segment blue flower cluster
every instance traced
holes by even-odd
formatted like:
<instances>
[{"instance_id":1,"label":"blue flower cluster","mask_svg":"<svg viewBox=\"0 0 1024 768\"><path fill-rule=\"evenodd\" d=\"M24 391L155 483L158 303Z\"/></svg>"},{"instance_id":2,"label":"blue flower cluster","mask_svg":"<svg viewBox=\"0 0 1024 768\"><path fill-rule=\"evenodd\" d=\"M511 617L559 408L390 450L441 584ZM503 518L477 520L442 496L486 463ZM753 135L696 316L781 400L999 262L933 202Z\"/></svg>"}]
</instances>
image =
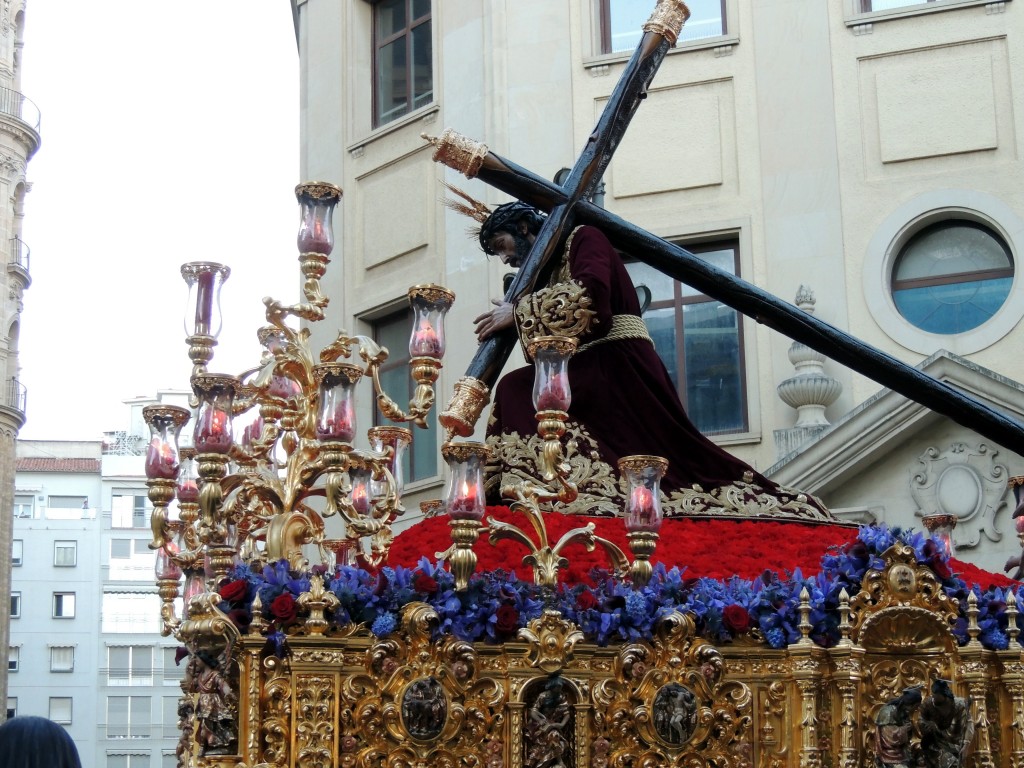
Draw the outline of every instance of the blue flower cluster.
<instances>
[{"instance_id":1,"label":"blue flower cluster","mask_svg":"<svg viewBox=\"0 0 1024 768\"><path fill-rule=\"evenodd\" d=\"M968 642L967 599L972 590L978 599L980 640L987 649L1005 649L1008 645L1005 589L970 587L950 571L948 559L936 540L916 532L880 525L862 527L853 543L830 550L822 559L822 569L815 577L804 577L799 570L782 575L768 570L753 580L734 577L723 581L711 578L688 578L684 569L656 564L650 584L638 590L600 569L590 572L591 584L562 585L552 590L518 579L515 572L495 571L473 575L466 590L455 592L454 577L442 565L423 558L415 569L385 567L374 573L355 567L342 566L329 573L317 568L340 605L329 618L336 627L360 622L379 638L395 632L403 606L416 601L428 603L441 617L437 632L476 642L501 642L514 639L518 630L540 616L545 608L553 608L578 625L588 641L603 644L651 639L657 622L677 610L693 615L700 635L715 642L726 642L753 631L771 648L782 648L801 639L801 593L808 591L810 639L825 648L839 642L839 594L844 588L851 597L857 593L867 569L884 567L880 555L898 541L913 548L917 561L934 569L947 595L959 602L961 617L953 631L961 644ZM282 560L258 570L241 565L232 570L230 580L246 583L244 602L250 611L253 598L259 594L266 618L281 617L268 609L283 594L296 598L309 589L309 574L295 572ZM286 630L279 622L271 625L268 646L277 654L286 652ZM237 614L239 601L221 607Z\"/></svg>"}]
</instances>

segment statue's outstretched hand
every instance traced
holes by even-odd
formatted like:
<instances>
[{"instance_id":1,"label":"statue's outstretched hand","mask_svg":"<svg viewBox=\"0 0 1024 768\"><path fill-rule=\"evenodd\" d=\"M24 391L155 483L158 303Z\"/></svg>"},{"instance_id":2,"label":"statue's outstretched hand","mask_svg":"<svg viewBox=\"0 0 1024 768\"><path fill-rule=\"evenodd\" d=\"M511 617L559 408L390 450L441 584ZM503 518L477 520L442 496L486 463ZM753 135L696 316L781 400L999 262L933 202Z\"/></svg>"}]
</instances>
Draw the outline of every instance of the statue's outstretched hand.
<instances>
[{"instance_id":1,"label":"statue's outstretched hand","mask_svg":"<svg viewBox=\"0 0 1024 768\"><path fill-rule=\"evenodd\" d=\"M482 342L501 331L514 326L514 310L512 304L499 299L492 299L495 308L478 316L473 320L478 341Z\"/></svg>"}]
</instances>

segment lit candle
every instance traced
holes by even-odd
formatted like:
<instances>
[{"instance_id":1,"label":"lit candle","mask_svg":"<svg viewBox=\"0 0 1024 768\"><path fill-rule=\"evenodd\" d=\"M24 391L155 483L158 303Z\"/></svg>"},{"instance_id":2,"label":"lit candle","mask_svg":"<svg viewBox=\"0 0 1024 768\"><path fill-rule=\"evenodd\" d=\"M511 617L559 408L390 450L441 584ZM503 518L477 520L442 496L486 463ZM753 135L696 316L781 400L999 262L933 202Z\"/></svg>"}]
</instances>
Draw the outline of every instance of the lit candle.
<instances>
[{"instance_id":1,"label":"lit candle","mask_svg":"<svg viewBox=\"0 0 1024 768\"><path fill-rule=\"evenodd\" d=\"M196 479L190 478L179 483L176 494L177 498L180 503L198 503L199 499L199 491Z\"/></svg>"},{"instance_id":2,"label":"lit candle","mask_svg":"<svg viewBox=\"0 0 1024 768\"><path fill-rule=\"evenodd\" d=\"M355 417L351 401L347 398L343 398L337 404L333 410L321 424L318 428L318 438L323 439L339 440L345 442L351 442L355 431L354 423Z\"/></svg>"},{"instance_id":3,"label":"lit candle","mask_svg":"<svg viewBox=\"0 0 1024 768\"><path fill-rule=\"evenodd\" d=\"M155 435L148 445L145 463L145 472L148 479L175 479L178 472L178 457L172 445Z\"/></svg>"},{"instance_id":4,"label":"lit candle","mask_svg":"<svg viewBox=\"0 0 1024 768\"><path fill-rule=\"evenodd\" d=\"M538 411L549 410L567 410L569 406L568 388L566 387L565 374L555 372L542 387L537 399L536 407Z\"/></svg>"},{"instance_id":5,"label":"lit candle","mask_svg":"<svg viewBox=\"0 0 1024 768\"><path fill-rule=\"evenodd\" d=\"M195 314L195 334L200 335L209 335L212 321L215 273L214 271L202 271L196 276L197 284L197 300Z\"/></svg>"},{"instance_id":6,"label":"lit candle","mask_svg":"<svg viewBox=\"0 0 1024 768\"><path fill-rule=\"evenodd\" d=\"M332 245L326 233L326 229L320 220L314 219L311 227L303 227L300 232L298 240L298 247L301 253L316 253L329 254L332 249Z\"/></svg>"},{"instance_id":7,"label":"lit candle","mask_svg":"<svg viewBox=\"0 0 1024 768\"><path fill-rule=\"evenodd\" d=\"M655 523L655 508L654 497L651 491L644 486L638 486L632 490L630 502L630 514L634 521L637 530L656 530Z\"/></svg>"},{"instance_id":8,"label":"lit candle","mask_svg":"<svg viewBox=\"0 0 1024 768\"><path fill-rule=\"evenodd\" d=\"M369 509L369 499L366 486L363 482L354 484L352 491L352 503L353 507L358 513L363 514L367 513Z\"/></svg>"},{"instance_id":9,"label":"lit candle","mask_svg":"<svg viewBox=\"0 0 1024 768\"><path fill-rule=\"evenodd\" d=\"M475 482L471 484L464 480L458 494L452 503L449 512L450 518L468 518L479 519L482 515L483 502L479 497L479 490Z\"/></svg>"},{"instance_id":10,"label":"lit candle","mask_svg":"<svg viewBox=\"0 0 1024 768\"><path fill-rule=\"evenodd\" d=\"M421 319L416 330L413 335L410 347L410 352L411 356L423 356L437 358L441 356L441 344L437 333L427 320Z\"/></svg>"},{"instance_id":11,"label":"lit candle","mask_svg":"<svg viewBox=\"0 0 1024 768\"><path fill-rule=\"evenodd\" d=\"M194 443L198 452L226 453L230 449L231 441L230 431L228 427L228 415L224 411L210 407L202 413L197 423L194 435Z\"/></svg>"}]
</instances>

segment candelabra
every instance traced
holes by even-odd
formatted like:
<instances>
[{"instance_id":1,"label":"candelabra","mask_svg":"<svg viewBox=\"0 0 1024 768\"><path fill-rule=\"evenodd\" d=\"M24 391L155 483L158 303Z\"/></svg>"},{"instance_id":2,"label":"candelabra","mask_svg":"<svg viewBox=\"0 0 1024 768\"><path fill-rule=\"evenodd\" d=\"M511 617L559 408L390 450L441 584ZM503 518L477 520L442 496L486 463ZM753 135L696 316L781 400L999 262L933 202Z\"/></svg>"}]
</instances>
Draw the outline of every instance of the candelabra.
<instances>
[{"instance_id":1,"label":"candelabra","mask_svg":"<svg viewBox=\"0 0 1024 768\"><path fill-rule=\"evenodd\" d=\"M444 320L455 296L439 285L415 286L407 292L413 312L409 367L416 389L405 410L381 386L380 371L390 353L370 338L344 332L316 354L311 350L309 329L296 327L295 321L322 321L329 300L320 287L334 244L332 215L342 193L338 186L316 181L295 188L301 212L297 242L304 301L291 305L265 297L266 325L256 332L263 350L258 365L236 376L208 371L221 327L220 291L231 270L208 260L184 264L181 273L190 291L184 327L192 366L194 452L178 452L178 436L191 414L185 409L164 406L145 409L152 434L146 465L150 498L154 506L151 547L158 550L157 578L163 605L163 631L202 644L204 637L226 632L216 615L217 591L237 562L257 564L286 559L297 569L318 556L321 564L379 566L386 559L393 537L390 527L404 511L402 460L412 438L412 430L396 425L371 427L366 450L353 447L357 436L356 386L362 378L371 381L378 409L389 421L426 427L445 348ZM182 619L173 614L182 575L186 578ZM329 519L339 520L341 533L328 538ZM179 514L170 520L168 508L176 494Z\"/></svg>"},{"instance_id":2,"label":"candelabra","mask_svg":"<svg viewBox=\"0 0 1024 768\"><path fill-rule=\"evenodd\" d=\"M542 483L519 481L502 486L501 494L512 510L525 514L537 539L517 526L491 517L483 527L485 509L482 494L482 465L487 453L486 446L478 443L447 443L442 451L452 471L446 502L454 545L445 553L456 581L456 590L464 590L478 560L472 548L485 527L492 545L503 539L517 541L529 550L522 563L533 568L535 583L555 587L560 569L569 565L562 549L577 541L591 551L598 545L604 550L617 576L624 577L628 572L636 589L648 583L652 571L649 559L655 548L662 519L659 482L667 467L667 460L651 456L631 456L620 459L619 468L628 485L625 521L629 545L635 561L631 564L621 549L612 542L596 535L594 523L569 530L554 543L550 542L543 509L575 500L579 491L570 478L570 467L565 461L562 442L571 401L567 363L577 347L575 339L563 336L544 336L533 339L526 348L535 365L533 403L543 446L539 457Z\"/></svg>"}]
</instances>

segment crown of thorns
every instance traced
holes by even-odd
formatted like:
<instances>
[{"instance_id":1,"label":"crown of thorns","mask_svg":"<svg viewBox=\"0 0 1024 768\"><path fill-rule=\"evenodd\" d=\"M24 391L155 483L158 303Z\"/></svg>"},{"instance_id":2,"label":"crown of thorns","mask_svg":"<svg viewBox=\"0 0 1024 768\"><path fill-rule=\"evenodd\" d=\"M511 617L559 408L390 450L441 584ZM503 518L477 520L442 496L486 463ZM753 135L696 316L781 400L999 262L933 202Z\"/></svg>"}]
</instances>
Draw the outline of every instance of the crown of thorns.
<instances>
[{"instance_id":1,"label":"crown of thorns","mask_svg":"<svg viewBox=\"0 0 1024 768\"><path fill-rule=\"evenodd\" d=\"M475 220L481 226L468 229L470 236L478 239L481 248L487 255L497 255L489 246L490 240L500 232L516 233L516 225L522 216L529 213L542 215L537 209L520 201L511 202L499 206L492 210L485 204L476 200L462 190L445 182L446 187L465 202L450 198L444 200L445 207Z\"/></svg>"}]
</instances>

